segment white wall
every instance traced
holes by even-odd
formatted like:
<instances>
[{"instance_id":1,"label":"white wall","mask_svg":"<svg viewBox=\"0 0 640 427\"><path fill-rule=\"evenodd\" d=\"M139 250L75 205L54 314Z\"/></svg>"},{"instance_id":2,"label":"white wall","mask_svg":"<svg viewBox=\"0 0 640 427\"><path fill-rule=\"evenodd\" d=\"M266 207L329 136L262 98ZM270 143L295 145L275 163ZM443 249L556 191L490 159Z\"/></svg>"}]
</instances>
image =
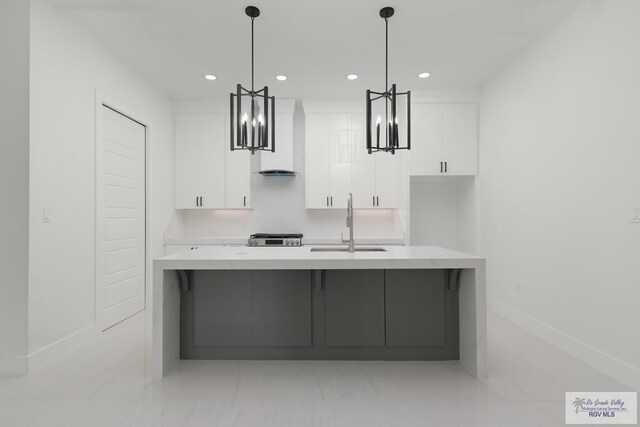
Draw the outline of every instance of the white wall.
<instances>
[{"instance_id":1,"label":"white wall","mask_svg":"<svg viewBox=\"0 0 640 427\"><path fill-rule=\"evenodd\" d=\"M447 177L430 177L415 176L410 179L410 245L419 245L438 246L470 253L477 253L477 213L475 177L471 176Z\"/></svg>"},{"instance_id":2,"label":"white wall","mask_svg":"<svg viewBox=\"0 0 640 427\"><path fill-rule=\"evenodd\" d=\"M89 339L95 334L94 226L95 198L95 90L112 100L123 112L149 124L148 188L151 245L148 251L149 259L162 254L162 234L173 212L173 130L171 107L169 100L94 40L80 27L57 11L54 6L41 0L33 0L31 10L31 156L30 183L29 350L34 369ZM43 208L51 209L52 223L42 222Z\"/></svg>"},{"instance_id":3,"label":"white wall","mask_svg":"<svg viewBox=\"0 0 640 427\"><path fill-rule=\"evenodd\" d=\"M633 0L598 1L589 0L563 23L493 79L483 90L480 117L480 175L482 179L484 253L488 259L488 294L494 308L547 339L635 388L640 390L640 340L637 335L640 322L640 224L630 224L631 206L640 206L640 24L640 2Z\"/></svg>"},{"instance_id":4,"label":"white wall","mask_svg":"<svg viewBox=\"0 0 640 427\"><path fill-rule=\"evenodd\" d=\"M304 116L299 101L294 116L294 170L300 173L294 177L265 177L258 174L252 174L251 179L252 203L253 209L249 211L234 210L230 211L189 210L179 211L165 237L170 238L239 238L246 239L251 233L262 232L274 233L287 232L299 232L304 234L305 239L322 239L333 238L337 244L341 232L346 233L345 220L346 210L305 210L304 141ZM395 210L355 210L355 238L368 238L391 239L402 241L404 234L399 212ZM212 101L184 100L176 102L174 106L176 111L211 111L229 107L227 99L223 105ZM376 155L386 155L384 152Z\"/></svg>"},{"instance_id":5,"label":"white wall","mask_svg":"<svg viewBox=\"0 0 640 427\"><path fill-rule=\"evenodd\" d=\"M25 372L25 357L27 350L27 305L28 271L29 135L29 3L23 0L3 0L0 4L0 193L0 270L2 277L0 284L0 374L20 374Z\"/></svg>"}]
</instances>

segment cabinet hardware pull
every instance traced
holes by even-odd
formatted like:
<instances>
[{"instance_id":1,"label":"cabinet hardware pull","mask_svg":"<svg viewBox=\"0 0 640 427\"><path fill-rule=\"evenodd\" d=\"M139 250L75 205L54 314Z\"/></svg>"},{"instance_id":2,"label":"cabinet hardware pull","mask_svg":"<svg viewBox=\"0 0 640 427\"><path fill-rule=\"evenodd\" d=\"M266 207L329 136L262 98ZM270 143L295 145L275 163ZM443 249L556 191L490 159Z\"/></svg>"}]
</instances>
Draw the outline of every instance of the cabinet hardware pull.
<instances>
[{"instance_id":1,"label":"cabinet hardware pull","mask_svg":"<svg viewBox=\"0 0 640 427\"><path fill-rule=\"evenodd\" d=\"M375 196L372 196L373 201L372 199L372 205L375 206Z\"/></svg>"},{"instance_id":2,"label":"cabinet hardware pull","mask_svg":"<svg viewBox=\"0 0 640 427\"><path fill-rule=\"evenodd\" d=\"M440 171L442 174L443 170L443 162L440 162Z\"/></svg>"},{"instance_id":3,"label":"cabinet hardware pull","mask_svg":"<svg viewBox=\"0 0 640 427\"><path fill-rule=\"evenodd\" d=\"M448 162L444 162L445 168L444 170L446 174L448 171Z\"/></svg>"},{"instance_id":4,"label":"cabinet hardware pull","mask_svg":"<svg viewBox=\"0 0 640 427\"><path fill-rule=\"evenodd\" d=\"M196 207L200 206L199 205L199 199L197 195L196 197Z\"/></svg>"},{"instance_id":5,"label":"cabinet hardware pull","mask_svg":"<svg viewBox=\"0 0 640 427\"><path fill-rule=\"evenodd\" d=\"M329 206L329 196L327 196L326 201L326 206Z\"/></svg>"},{"instance_id":6,"label":"cabinet hardware pull","mask_svg":"<svg viewBox=\"0 0 640 427\"><path fill-rule=\"evenodd\" d=\"M331 195L330 200L331 206L333 206L333 199Z\"/></svg>"},{"instance_id":7,"label":"cabinet hardware pull","mask_svg":"<svg viewBox=\"0 0 640 427\"><path fill-rule=\"evenodd\" d=\"M203 198L204 197L200 196L200 207L204 206L203 205Z\"/></svg>"},{"instance_id":8,"label":"cabinet hardware pull","mask_svg":"<svg viewBox=\"0 0 640 427\"><path fill-rule=\"evenodd\" d=\"M246 201L246 196L244 196L243 199L243 206L245 207L247 206Z\"/></svg>"},{"instance_id":9,"label":"cabinet hardware pull","mask_svg":"<svg viewBox=\"0 0 640 427\"><path fill-rule=\"evenodd\" d=\"M380 207L379 206L379 198L380 197L376 196L376 206Z\"/></svg>"}]
</instances>

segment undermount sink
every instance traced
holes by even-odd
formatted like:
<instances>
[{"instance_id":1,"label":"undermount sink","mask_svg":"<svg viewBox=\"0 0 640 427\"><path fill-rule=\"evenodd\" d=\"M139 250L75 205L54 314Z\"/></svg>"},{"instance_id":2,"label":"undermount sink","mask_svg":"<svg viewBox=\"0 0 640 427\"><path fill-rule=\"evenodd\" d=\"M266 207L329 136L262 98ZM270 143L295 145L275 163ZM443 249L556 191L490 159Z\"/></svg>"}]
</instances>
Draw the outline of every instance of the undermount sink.
<instances>
[{"instance_id":1,"label":"undermount sink","mask_svg":"<svg viewBox=\"0 0 640 427\"><path fill-rule=\"evenodd\" d=\"M311 248L311 252L348 252L348 248L338 248L332 247L330 248L318 247ZM362 247L358 248L355 248L355 252L385 252L386 249L378 247Z\"/></svg>"}]
</instances>

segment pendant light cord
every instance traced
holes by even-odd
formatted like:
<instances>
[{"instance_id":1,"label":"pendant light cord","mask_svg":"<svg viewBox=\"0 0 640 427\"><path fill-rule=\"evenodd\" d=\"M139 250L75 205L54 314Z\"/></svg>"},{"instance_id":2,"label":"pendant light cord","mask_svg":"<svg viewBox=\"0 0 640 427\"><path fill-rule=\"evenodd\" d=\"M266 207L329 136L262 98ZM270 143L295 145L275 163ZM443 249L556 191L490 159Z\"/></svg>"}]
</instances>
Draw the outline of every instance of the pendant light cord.
<instances>
[{"instance_id":1,"label":"pendant light cord","mask_svg":"<svg viewBox=\"0 0 640 427\"><path fill-rule=\"evenodd\" d=\"M388 18L385 18L385 91L388 92Z\"/></svg>"},{"instance_id":2,"label":"pendant light cord","mask_svg":"<svg viewBox=\"0 0 640 427\"><path fill-rule=\"evenodd\" d=\"M255 17L252 17L251 20L251 91L254 92L254 21Z\"/></svg>"}]
</instances>

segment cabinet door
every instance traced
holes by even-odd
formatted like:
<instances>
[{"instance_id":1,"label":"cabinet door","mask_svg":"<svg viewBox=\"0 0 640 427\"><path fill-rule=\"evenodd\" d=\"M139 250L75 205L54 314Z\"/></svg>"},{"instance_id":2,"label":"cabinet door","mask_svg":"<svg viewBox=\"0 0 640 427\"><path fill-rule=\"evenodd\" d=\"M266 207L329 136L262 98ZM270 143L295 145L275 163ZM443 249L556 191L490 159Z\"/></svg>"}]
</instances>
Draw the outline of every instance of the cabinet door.
<instances>
[{"instance_id":1,"label":"cabinet door","mask_svg":"<svg viewBox=\"0 0 640 427\"><path fill-rule=\"evenodd\" d=\"M351 177L354 208L375 208L376 182L376 161L379 155L385 155L382 153L368 154L366 147L366 119L364 114L352 114L350 116L354 150Z\"/></svg>"},{"instance_id":2,"label":"cabinet door","mask_svg":"<svg viewBox=\"0 0 640 427\"><path fill-rule=\"evenodd\" d=\"M386 347L444 347L446 334L445 299L445 270L385 270L386 322Z\"/></svg>"},{"instance_id":3,"label":"cabinet door","mask_svg":"<svg viewBox=\"0 0 640 427\"><path fill-rule=\"evenodd\" d=\"M253 272L253 322L254 336L253 345L264 347L311 347L312 327L311 272L307 270L266 270Z\"/></svg>"},{"instance_id":4,"label":"cabinet door","mask_svg":"<svg viewBox=\"0 0 640 427\"><path fill-rule=\"evenodd\" d=\"M443 143L442 110L440 104L432 103L412 104L411 127L412 135L410 157L410 175L441 175L441 162L444 162L442 143Z\"/></svg>"},{"instance_id":5,"label":"cabinet door","mask_svg":"<svg viewBox=\"0 0 640 427\"><path fill-rule=\"evenodd\" d=\"M447 175L475 175L477 172L477 104L473 103L453 103L442 105L443 137L443 160L447 162Z\"/></svg>"},{"instance_id":6,"label":"cabinet door","mask_svg":"<svg viewBox=\"0 0 640 427\"><path fill-rule=\"evenodd\" d=\"M193 209L197 208L199 204L197 199L200 195L199 182L199 139L198 132L200 119L197 115L191 114L176 114L175 119L175 141L176 205L176 209Z\"/></svg>"},{"instance_id":7,"label":"cabinet door","mask_svg":"<svg viewBox=\"0 0 640 427\"><path fill-rule=\"evenodd\" d=\"M347 113L330 113L330 168L329 175L331 203L331 207L335 209L346 209L347 205L348 195L351 191L351 172L355 154L354 139L354 132L351 126L351 115Z\"/></svg>"},{"instance_id":8,"label":"cabinet door","mask_svg":"<svg viewBox=\"0 0 640 427\"><path fill-rule=\"evenodd\" d=\"M376 208L398 208L398 156L402 155L401 151L395 154L381 152L376 154L375 161L375 182Z\"/></svg>"},{"instance_id":9,"label":"cabinet door","mask_svg":"<svg viewBox=\"0 0 640 427\"><path fill-rule=\"evenodd\" d=\"M201 197L201 207L207 209L223 208L225 204L225 152L224 135L225 137L224 114L198 114L200 121L198 134L199 146L198 168L200 193Z\"/></svg>"},{"instance_id":10,"label":"cabinet door","mask_svg":"<svg viewBox=\"0 0 640 427\"><path fill-rule=\"evenodd\" d=\"M381 347L385 346L384 293L384 270L326 270L325 275L325 311L326 347Z\"/></svg>"},{"instance_id":11,"label":"cabinet door","mask_svg":"<svg viewBox=\"0 0 640 427\"><path fill-rule=\"evenodd\" d=\"M253 342L252 272L239 270L230 271L198 270L194 273L194 345L199 346L220 346L224 347L251 346Z\"/></svg>"},{"instance_id":12,"label":"cabinet door","mask_svg":"<svg viewBox=\"0 0 640 427\"><path fill-rule=\"evenodd\" d=\"M307 114L305 118L305 186L306 208L310 209L325 208L329 207L328 199L330 196L330 183L329 179L330 173L330 115L321 113L315 114Z\"/></svg>"},{"instance_id":13,"label":"cabinet door","mask_svg":"<svg viewBox=\"0 0 640 427\"><path fill-rule=\"evenodd\" d=\"M225 207L229 209L247 209L251 207L250 181L251 175L250 161L252 156L248 150L237 150L233 151L229 150L230 130L229 116L225 115L224 120L225 136L224 141L225 171Z\"/></svg>"}]
</instances>

